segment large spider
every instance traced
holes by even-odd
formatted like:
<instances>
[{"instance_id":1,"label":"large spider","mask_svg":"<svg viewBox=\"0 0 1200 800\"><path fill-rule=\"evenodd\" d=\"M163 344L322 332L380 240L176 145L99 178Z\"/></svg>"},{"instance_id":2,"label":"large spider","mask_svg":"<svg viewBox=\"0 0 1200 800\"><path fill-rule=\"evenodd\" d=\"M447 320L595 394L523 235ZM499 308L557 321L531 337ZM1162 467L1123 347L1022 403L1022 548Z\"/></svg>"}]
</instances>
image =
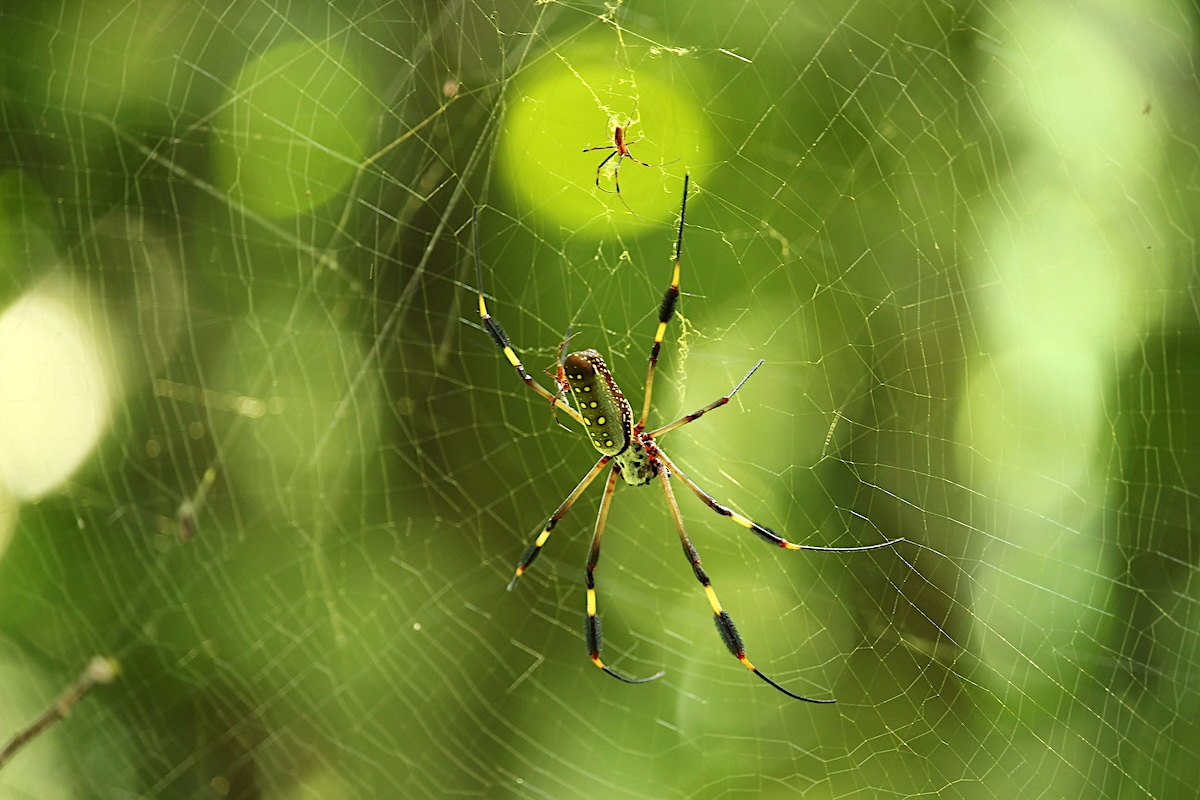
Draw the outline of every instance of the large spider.
<instances>
[{"instance_id":1,"label":"large spider","mask_svg":"<svg viewBox=\"0 0 1200 800\"><path fill-rule=\"evenodd\" d=\"M474 243L481 322L525 384L581 425L601 457L555 511L522 557L508 586L510 591L536 558L555 527L606 466L611 465L597 517L586 566L586 612L585 635L592 662L604 672L627 683L644 683L662 676L663 672L641 679L630 678L605 665L601 658L602 635L597 609L594 573L599 559L601 540L618 476L631 486L642 486L659 480L686 556L709 601L720 636L731 653L750 671L791 698L816 703L836 702L800 696L778 684L748 661L741 635L719 601L697 551L686 531L670 478L677 478L711 509L750 530L769 543L788 550L810 550L828 552L859 552L891 546L902 539L858 547L824 547L793 544L778 534L721 504L683 473L658 445L658 438L726 404L762 363L761 359L729 393L703 407L660 428L645 431L658 355L665 332L678 300L684 225L689 179L685 176L672 278L659 307L659 320L649 357L644 401L640 417L634 424L630 404L622 394L600 354L592 348L560 356L566 342L560 348L556 393L551 393L527 373L500 325L488 312L482 288L482 268L480 264L477 219L474 224ZM563 399L569 389L574 405Z\"/></svg>"}]
</instances>

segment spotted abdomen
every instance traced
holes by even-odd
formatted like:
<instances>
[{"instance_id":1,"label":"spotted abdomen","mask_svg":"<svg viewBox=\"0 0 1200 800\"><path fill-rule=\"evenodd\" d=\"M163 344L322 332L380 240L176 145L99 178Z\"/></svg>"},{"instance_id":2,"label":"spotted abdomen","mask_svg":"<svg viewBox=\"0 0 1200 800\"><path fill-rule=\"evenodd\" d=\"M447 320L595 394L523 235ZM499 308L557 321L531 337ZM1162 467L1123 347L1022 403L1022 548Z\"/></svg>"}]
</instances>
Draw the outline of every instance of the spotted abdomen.
<instances>
[{"instance_id":1,"label":"spotted abdomen","mask_svg":"<svg viewBox=\"0 0 1200 800\"><path fill-rule=\"evenodd\" d=\"M589 349L568 354L563 362L563 369L577 409L583 418L586 431L594 447L603 455L617 456L629 446L632 413L628 402L613 379L603 359L597 351Z\"/></svg>"}]
</instances>

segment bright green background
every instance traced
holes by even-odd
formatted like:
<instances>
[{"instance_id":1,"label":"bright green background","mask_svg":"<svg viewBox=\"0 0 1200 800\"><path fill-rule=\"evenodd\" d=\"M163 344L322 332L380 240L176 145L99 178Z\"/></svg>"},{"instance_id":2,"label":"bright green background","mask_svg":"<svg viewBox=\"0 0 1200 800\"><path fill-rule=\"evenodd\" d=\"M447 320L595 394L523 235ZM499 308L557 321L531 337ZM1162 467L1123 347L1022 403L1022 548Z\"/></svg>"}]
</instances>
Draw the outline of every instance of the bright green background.
<instances>
[{"instance_id":1,"label":"bright green background","mask_svg":"<svg viewBox=\"0 0 1200 800\"><path fill-rule=\"evenodd\" d=\"M74 298L116 380L105 435L76 473L36 499L0 494L0 733L30 722L99 652L119 659L123 672L0 773L10 796L65 797L853 797L1191 797L1200 745L1197 646L1200 318L1194 287L1198 149L1193 4L1175 2L766 2L740 4L74 3L0 8L0 308L51 287ZM574 346L599 348L638 409L647 352L668 277L683 173L692 175L679 314L666 339L650 425L662 424L727 392L759 358L766 362L729 406L664 440L674 459L722 502L802 543L849 546L905 537L898 548L853 556L780 552L710 512L677 483L686 523L755 663L784 686L838 705L797 704L748 675L722 647L657 490L618 488L597 576L609 662L629 674L667 673L652 686L623 686L589 665L583 640L583 565L600 486L583 498L514 593L503 590L526 543L596 457L578 433L555 426L548 405L523 387L478 324L470 220L476 205L489 304L540 381L569 325ZM623 204L599 164L614 124L629 125L633 154L656 167L621 164ZM178 510L195 507L195 537L181 542Z\"/></svg>"}]
</instances>

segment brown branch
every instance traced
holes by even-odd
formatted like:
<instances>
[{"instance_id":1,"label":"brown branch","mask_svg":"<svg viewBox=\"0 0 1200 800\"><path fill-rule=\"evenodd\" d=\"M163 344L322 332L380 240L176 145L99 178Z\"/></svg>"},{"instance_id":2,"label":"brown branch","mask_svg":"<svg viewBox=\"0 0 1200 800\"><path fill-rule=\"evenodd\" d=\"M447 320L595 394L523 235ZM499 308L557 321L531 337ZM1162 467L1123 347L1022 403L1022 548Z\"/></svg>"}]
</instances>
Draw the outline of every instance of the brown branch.
<instances>
[{"instance_id":1,"label":"brown branch","mask_svg":"<svg viewBox=\"0 0 1200 800\"><path fill-rule=\"evenodd\" d=\"M101 656L95 656L74 683L29 726L16 734L0 752L0 769L25 745L55 723L69 715L74 706L97 684L109 684L115 679L119 671L118 663L113 659Z\"/></svg>"}]
</instances>

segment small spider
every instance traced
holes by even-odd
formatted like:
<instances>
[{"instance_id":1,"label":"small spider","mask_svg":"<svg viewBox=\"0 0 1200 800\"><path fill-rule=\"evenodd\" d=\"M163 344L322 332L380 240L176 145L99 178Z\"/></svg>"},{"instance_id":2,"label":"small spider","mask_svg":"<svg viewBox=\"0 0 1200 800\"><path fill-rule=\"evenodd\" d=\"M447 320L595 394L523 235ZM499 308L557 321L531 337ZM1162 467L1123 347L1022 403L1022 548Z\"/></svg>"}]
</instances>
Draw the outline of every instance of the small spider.
<instances>
[{"instance_id":1,"label":"small spider","mask_svg":"<svg viewBox=\"0 0 1200 800\"><path fill-rule=\"evenodd\" d=\"M625 139L626 127L618 125L614 127L613 144L583 148L582 153L606 150L612 151L601 161L596 170L595 181L596 188L606 191L600 184L602 171L606 164L615 157L617 161L613 169L613 177L615 188L615 193L629 209L621 193L619 181L619 169L621 161L626 158L646 167L662 167L674 162L666 162L658 164L651 164L637 159L630 151Z\"/></svg>"},{"instance_id":2,"label":"small spider","mask_svg":"<svg viewBox=\"0 0 1200 800\"><path fill-rule=\"evenodd\" d=\"M659 438L726 404L764 362L760 360L728 394L660 428L647 431L645 425L650 408L653 383L660 348L678 299L685 214L689 180L685 177L672 278L659 307L658 323L649 357L644 402L639 419L634 423L632 410L600 354L592 348L564 355L566 340L560 345L555 374L556 392L552 393L528 374L499 323L488 313L482 287L482 269L479 256L477 209L473 224L479 307L481 322L524 383L580 425L601 457L553 513L521 559L508 586L510 591L538 556L551 533L593 481L610 465L586 564L586 608L585 637L592 662L605 673L628 683L644 683L662 676L663 671L642 679L627 677L601 661L602 636L597 607L594 575L600 555L600 545L618 476L633 487L659 481L685 555L710 604L718 632L729 651L749 670L788 697L815 703L835 702L805 697L788 690L757 669L746 656L743 640L718 598L685 527L670 479L677 478L715 513L727 517L769 543L785 549L830 552L859 552L892 546L903 539L856 547L823 547L796 544L718 502L678 468L657 443ZM565 398L569 391L573 405Z\"/></svg>"}]
</instances>

